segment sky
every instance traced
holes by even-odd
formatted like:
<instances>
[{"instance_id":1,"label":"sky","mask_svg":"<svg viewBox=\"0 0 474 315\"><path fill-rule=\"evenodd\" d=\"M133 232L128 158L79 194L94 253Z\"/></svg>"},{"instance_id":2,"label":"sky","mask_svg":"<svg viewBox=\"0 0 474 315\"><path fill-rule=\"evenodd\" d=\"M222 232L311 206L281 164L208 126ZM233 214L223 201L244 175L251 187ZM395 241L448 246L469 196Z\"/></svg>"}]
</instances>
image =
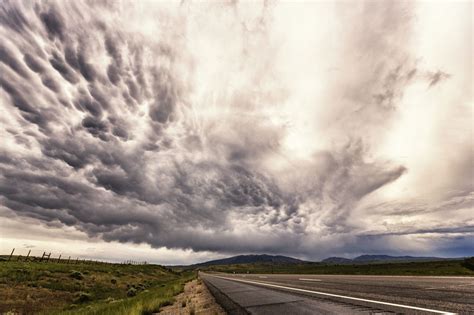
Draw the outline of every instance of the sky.
<instances>
[{"instance_id":1,"label":"sky","mask_svg":"<svg viewBox=\"0 0 474 315\"><path fill-rule=\"evenodd\" d=\"M0 253L7 254L15 247L18 254L40 255L45 251L58 255L115 261L132 260L169 264L187 264L239 254L281 254L315 261L332 256L353 257L362 254L378 254L459 257L474 255L473 48L472 1L333 1L295 2L87 1L5 1L0 2Z\"/></svg>"}]
</instances>

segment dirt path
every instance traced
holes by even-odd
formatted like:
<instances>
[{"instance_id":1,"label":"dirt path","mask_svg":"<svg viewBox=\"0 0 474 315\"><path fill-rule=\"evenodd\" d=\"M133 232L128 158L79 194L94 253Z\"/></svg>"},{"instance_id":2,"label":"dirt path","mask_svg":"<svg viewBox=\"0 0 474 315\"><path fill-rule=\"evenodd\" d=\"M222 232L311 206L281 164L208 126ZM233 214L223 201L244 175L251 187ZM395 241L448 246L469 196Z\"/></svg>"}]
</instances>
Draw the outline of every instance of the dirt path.
<instances>
[{"instance_id":1,"label":"dirt path","mask_svg":"<svg viewBox=\"0 0 474 315\"><path fill-rule=\"evenodd\" d=\"M225 315L226 313L215 300L204 284L199 278L190 282L185 285L184 292L175 297L176 302L172 305L161 308L158 314L175 315L195 315L199 314L204 315Z\"/></svg>"}]
</instances>

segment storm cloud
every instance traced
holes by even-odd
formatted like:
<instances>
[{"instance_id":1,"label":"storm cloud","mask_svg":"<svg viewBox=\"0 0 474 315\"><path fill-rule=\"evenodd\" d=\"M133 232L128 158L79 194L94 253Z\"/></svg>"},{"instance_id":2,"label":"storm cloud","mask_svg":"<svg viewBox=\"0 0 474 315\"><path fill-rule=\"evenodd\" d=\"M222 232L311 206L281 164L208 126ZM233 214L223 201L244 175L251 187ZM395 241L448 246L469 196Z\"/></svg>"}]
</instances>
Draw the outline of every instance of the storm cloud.
<instances>
[{"instance_id":1,"label":"storm cloud","mask_svg":"<svg viewBox=\"0 0 474 315\"><path fill-rule=\"evenodd\" d=\"M184 249L222 253L280 253L311 258L369 252L397 252L408 237L432 238L403 250L448 253L445 249L458 241L452 235L462 238L459 245L474 236L472 209L472 120L462 118L471 115L472 77L450 72L461 68L419 61L424 57L414 47L419 10L416 3L396 1L380 2L292 4L267 2L259 4L217 3L150 4L145 2L75 1L3 1L0 5L0 61L1 105L0 200L3 215L13 218L31 218L43 224L70 227L107 242L146 243L155 248ZM405 144L416 140L412 119L435 123L451 132L437 135L431 146L418 148ZM439 113L424 107L440 94ZM449 99L452 84L462 90ZM440 155L439 147L459 153ZM438 115L452 118L448 121L438 120Z\"/></svg>"}]
</instances>

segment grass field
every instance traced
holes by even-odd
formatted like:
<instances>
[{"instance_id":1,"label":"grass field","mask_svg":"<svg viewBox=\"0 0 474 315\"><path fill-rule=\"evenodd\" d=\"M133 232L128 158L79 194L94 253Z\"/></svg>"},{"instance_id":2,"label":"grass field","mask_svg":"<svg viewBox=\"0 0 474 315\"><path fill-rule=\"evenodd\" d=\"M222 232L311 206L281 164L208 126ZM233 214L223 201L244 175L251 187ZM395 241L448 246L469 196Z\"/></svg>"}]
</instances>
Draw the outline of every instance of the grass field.
<instances>
[{"instance_id":1,"label":"grass field","mask_svg":"<svg viewBox=\"0 0 474 315\"><path fill-rule=\"evenodd\" d=\"M174 296L183 290L184 283L196 277L196 273L192 271L177 273L158 265L87 264L71 264L36 262L0 261L0 314L9 312L27 314L35 313L52 314L150 314L158 311L159 307L171 303Z\"/></svg>"},{"instance_id":2,"label":"grass field","mask_svg":"<svg viewBox=\"0 0 474 315\"><path fill-rule=\"evenodd\" d=\"M286 264L250 264L230 265L212 266L200 269L202 270L233 273L271 273L294 274L329 274L352 275L391 275L434 276L474 276L474 263L473 258L469 259L418 262L377 263L367 264L352 264L338 265L318 263Z\"/></svg>"}]
</instances>

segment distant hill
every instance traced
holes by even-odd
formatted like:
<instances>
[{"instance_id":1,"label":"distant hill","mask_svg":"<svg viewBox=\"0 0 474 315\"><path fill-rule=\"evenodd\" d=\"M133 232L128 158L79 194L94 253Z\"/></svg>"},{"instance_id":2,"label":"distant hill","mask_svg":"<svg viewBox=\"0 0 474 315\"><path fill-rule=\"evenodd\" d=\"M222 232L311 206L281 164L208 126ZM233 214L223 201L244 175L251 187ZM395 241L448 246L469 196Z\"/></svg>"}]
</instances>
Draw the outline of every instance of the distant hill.
<instances>
[{"instance_id":1,"label":"distant hill","mask_svg":"<svg viewBox=\"0 0 474 315\"><path fill-rule=\"evenodd\" d=\"M304 263L305 261L290 257L278 255L274 256L272 255L268 255L262 254L264 255L243 255L235 256L223 259L209 261L195 264L188 267L203 267L219 265L245 264L260 263L288 264L293 264Z\"/></svg>"},{"instance_id":2,"label":"distant hill","mask_svg":"<svg viewBox=\"0 0 474 315\"><path fill-rule=\"evenodd\" d=\"M339 257L330 257L321 261L322 263L333 264L359 264L381 262L385 263L390 262L405 262L426 261L430 261L445 260L445 258L433 257L402 256L378 255L362 255L351 259Z\"/></svg>"},{"instance_id":3,"label":"distant hill","mask_svg":"<svg viewBox=\"0 0 474 315\"><path fill-rule=\"evenodd\" d=\"M340 264L351 263L354 261L351 259L339 257L330 257L323 260L322 261L323 263L336 264Z\"/></svg>"},{"instance_id":4,"label":"distant hill","mask_svg":"<svg viewBox=\"0 0 474 315\"><path fill-rule=\"evenodd\" d=\"M301 264L317 264L340 265L363 264L407 262L419 262L434 261L447 260L446 258L432 257L401 256L379 255L362 255L352 259L340 257L330 257L323 260L319 263L306 261L286 256L278 255L269 255L263 254L261 255L241 255L215 260L208 261L191 265L172 266L175 268L182 269L203 268L213 266L237 265L250 264L294 265Z\"/></svg>"}]
</instances>

